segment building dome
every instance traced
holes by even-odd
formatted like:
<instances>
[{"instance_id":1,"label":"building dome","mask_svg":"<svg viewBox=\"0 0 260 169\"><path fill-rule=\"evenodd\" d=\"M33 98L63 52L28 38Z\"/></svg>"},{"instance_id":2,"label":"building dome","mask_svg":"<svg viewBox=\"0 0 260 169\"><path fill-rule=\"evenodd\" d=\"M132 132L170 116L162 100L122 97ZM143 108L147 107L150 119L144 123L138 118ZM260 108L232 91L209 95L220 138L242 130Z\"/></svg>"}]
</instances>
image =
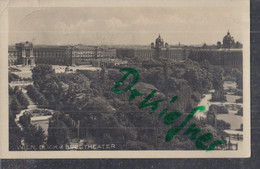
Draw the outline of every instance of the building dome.
<instances>
[{"instance_id":1,"label":"building dome","mask_svg":"<svg viewBox=\"0 0 260 169\"><path fill-rule=\"evenodd\" d=\"M165 44L165 48L167 48L168 50L169 46L167 42Z\"/></svg>"},{"instance_id":2,"label":"building dome","mask_svg":"<svg viewBox=\"0 0 260 169\"><path fill-rule=\"evenodd\" d=\"M164 43L164 40L161 38L160 33L157 39L156 38L156 43L159 42Z\"/></svg>"},{"instance_id":3,"label":"building dome","mask_svg":"<svg viewBox=\"0 0 260 169\"><path fill-rule=\"evenodd\" d=\"M234 44L234 39L231 35L229 31L228 30L227 35L224 36L223 41L223 47L226 48L232 48Z\"/></svg>"},{"instance_id":4,"label":"building dome","mask_svg":"<svg viewBox=\"0 0 260 169\"><path fill-rule=\"evenodd\" d=\"M230 41L234 40L233 39L232 35L231 37L229 30L227 33L228 34L224 36L223 40Z\"/></svg>"},{"instance_id":5,"label":"building dome","mask_svg":"<svg viewBox=\"0 0 260 169\"><path fill-rule=\"evenodd\" d=\"M164 41L161 37L160 34L159 35L155 42L157 50L158 49L164 48Z\"/></svg>"},{"instance_id":6,"label":"building dome","mask_svg":"<svg viewBox=\"0 0 260 169\"><path fill-rule=\"evenodd\" d=\"M154 48L154 43L152 41L151 46L151 48Z\"/></svg>"}]
</instances>

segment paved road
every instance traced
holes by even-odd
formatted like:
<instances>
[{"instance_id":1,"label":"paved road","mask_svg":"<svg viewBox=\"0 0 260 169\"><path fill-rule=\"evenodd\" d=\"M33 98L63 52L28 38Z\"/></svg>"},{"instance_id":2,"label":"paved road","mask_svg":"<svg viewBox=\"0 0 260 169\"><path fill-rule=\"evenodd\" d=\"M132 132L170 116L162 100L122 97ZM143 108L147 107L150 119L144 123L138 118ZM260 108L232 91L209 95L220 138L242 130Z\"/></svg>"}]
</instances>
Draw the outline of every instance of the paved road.
<instances>
[{"instance_id":1,"label":"paved road","mask_svg":"<svg viewBox=\"0 0 260 169\"><path fill-rule=\"evenodd\" d=\"M18 86L19 87L24 87L29 85L33 85L33 82L23 81L12 81L12 82L8 84L12 87Z\"/></svg>"}]
</instances>

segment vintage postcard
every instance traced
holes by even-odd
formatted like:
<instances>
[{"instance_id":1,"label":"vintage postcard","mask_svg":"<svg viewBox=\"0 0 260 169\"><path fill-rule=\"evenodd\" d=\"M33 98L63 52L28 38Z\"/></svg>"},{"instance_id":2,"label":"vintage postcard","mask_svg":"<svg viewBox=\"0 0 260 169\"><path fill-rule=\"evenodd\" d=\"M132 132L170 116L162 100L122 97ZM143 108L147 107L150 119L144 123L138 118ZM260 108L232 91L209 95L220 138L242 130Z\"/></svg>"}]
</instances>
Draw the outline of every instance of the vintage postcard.
<instances>
[{"instance_id":1,"label":"vintage postcard","mask_svg":"<svg viewBox=\"0 0 260 169\"><path fill-rule=\"evenodd\" d=\"M250 157L250 56L249 35L250 17L249 0L201 1L183 0L185 1L123 1L96 1L72 1L56 1L49 3L45 1L30 1L23 3L15 1L7 2L1 10L1 65L1 127L0 154L2 158L246 158Z\"/></svg>"}]
</instances>

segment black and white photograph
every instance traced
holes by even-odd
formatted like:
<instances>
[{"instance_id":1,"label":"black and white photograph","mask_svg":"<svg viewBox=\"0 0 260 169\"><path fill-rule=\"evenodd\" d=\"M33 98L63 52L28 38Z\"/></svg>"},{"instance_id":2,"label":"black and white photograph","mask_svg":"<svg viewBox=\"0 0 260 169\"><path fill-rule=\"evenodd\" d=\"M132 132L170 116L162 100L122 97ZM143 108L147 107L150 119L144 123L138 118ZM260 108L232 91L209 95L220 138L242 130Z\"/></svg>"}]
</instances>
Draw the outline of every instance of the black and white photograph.
<instances>
[{"instance_id":1,"label":"black and white photograph","mask_svg":"<svg viewBox=\"0 0 260 169\"><path fill-rule=\"evenodd\" d=\"M0 140L7 144L5 150L10 153L26 153L26 158L33 158L29 153L47 156L53 154L58 157L80 153L84 157L87 153L114 157L127 156L122 153L132 153L129 157L157 157L156 152L163 154L162 157L224 157L250 157L250 86L249 20L249 1L220 1L219 2L183 3L177 5L159 6L154 5L102 6L65 7L61 6L35 6L9 7L7 14L8 35L5 53L7 78L5 87L6 94L6 112L1 111L7 124L6 136Z\"/></svg>"}]
</instances>

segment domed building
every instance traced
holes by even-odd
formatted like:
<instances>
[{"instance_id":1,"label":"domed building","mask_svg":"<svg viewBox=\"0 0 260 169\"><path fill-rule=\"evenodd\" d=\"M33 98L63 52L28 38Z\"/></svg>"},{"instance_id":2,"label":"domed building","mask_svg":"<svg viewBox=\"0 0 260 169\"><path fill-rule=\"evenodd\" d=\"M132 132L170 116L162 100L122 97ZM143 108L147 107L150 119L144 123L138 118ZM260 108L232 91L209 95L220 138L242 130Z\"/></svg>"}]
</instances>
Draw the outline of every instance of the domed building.
<instances>
[{"instance_id":1,"label":"domed building","mask_svg":"<svg viewBox=\"0 0 260 169\"><path fill-rule=\"evenodd\" d=\"M156 38L155 44L156 46L155 47L157 50L163 48L164 48L164 40L161 38L160 33L157 39Z\"/></svg>"},{"instance_id":2,"label":"domed building","mask_svg":"<svg viewBox=\"0 0 260 169\"><path fill-rule=\"evenodd\" d=\"M231 36L229 31L228 30L227 35L224 36L223 41L223 48L233 48L235 44L234 38Z\"/></svg>"}]
</instances>

